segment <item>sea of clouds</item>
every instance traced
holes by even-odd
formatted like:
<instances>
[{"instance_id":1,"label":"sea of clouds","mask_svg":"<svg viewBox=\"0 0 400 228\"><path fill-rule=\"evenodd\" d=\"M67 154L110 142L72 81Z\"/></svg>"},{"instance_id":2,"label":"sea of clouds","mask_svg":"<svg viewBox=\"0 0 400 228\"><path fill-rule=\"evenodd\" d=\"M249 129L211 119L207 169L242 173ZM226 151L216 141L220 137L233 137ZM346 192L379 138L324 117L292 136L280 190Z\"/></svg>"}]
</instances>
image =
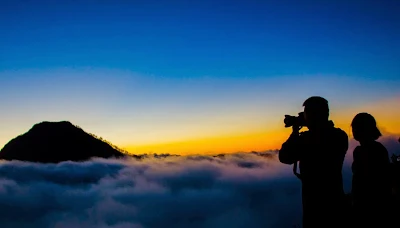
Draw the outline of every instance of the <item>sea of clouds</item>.
<instances>
[{"instance_id":1,"label":"sea of clouds","mask_svg":"<svg viewBox=\"0 0 400 228\"><path fill-rule=\"evenodd\" d=\"M176 228L191 227L228 227L232 228L247 227L293 227L301 222L301 199L300 182L292 173L292 166L279 163L276 152L266 152L261 154L241 153L227 155L223 157L203 156L193 156L177 157L115 160L95 159L83 163L67 162L56 164L39 164L15 161L10 162L0 161L0 227L46 227L65 228L76 227L123 228L172 227ZM349 190L351 181L351 151L356 145L352 141L343 172L346 190ZM386 137L381 140L388 148L391 153L400 151L400 145L395 138Z\"/></svg>"}]
</instances>

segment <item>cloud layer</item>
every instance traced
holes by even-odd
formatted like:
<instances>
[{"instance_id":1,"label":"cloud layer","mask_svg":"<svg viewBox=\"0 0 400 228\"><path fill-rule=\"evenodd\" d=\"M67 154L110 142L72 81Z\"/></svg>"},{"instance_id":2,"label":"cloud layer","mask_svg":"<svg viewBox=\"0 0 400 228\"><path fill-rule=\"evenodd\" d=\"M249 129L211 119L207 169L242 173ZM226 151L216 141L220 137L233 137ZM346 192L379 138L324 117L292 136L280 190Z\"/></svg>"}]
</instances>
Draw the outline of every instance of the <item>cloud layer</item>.
<instances>
[{"instance_id":1,"label":"cloud layer","mask_svg":"<svg viewBox=\"0 0 400 228\"><path fill-rule=\"evenodd\" d=\"M300 183L292 173L291 166L280 164L274 152L267 152L262 156L254 154L235 154L222 157L195 156L183 157L149 158L141 161L131 160L111 160L97 159L81 163L67 162L56 164L40 164L21 162L0 162L0 224L4 227L53 227L58 228L77 227L123 228L172 227L178 228L189 227L197 228L204 227L290 227L301 222L301 200ZM345 182L349 182L352 174L344 169ZM352 161L347 161L344 168L348 168ZM400 149L396 147L390 151Z\"/></svg>"},{"instance_id":2,"label":"cloud layer","mask_svg":"<svg viewBox=\"0 0 400 228\"><path fill-rule=\"evenodd\" d=\"M19 162L3 162L0 166L0 217L1 227L119 227L243 227L276 227L277 223L290 226L299 221L300 191L298 181L292 177L290 167L282 167L273 155L269 157L263 157L251 154L238 154L219 158L198 156L158 159L148 159L144 161L124 160L94 160L82 163L65 162L60 164L38 164Z\"/></svg>"}]
</instances>

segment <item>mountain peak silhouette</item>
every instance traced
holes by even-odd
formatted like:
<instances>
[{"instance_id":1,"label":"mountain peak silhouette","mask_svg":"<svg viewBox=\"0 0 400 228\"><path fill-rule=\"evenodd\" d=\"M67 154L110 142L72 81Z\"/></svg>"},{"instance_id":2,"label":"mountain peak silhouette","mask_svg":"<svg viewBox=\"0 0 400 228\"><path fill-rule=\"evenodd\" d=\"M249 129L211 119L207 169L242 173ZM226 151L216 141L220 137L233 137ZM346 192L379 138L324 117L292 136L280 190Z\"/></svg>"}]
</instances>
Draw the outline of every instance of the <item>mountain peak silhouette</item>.
<instances>
[{"instance_id":1,"label":"mountain peak silhouette","mask_svg":"<svg viewBox=\"0 0 400 228\"><path fill-rule=\"evenodd\" d=\"M68 121L51 122L47 121L43 121L43 122L35 124L29 131L9 141L0 152L0 159L9 160L18 160L34 162L49 163L56 163L64 161L83 161L94 157L107 158L124 156L124 154L108 143L98 138L92 134L84 132L84 130Z\"/></svg>"}]
</instances>

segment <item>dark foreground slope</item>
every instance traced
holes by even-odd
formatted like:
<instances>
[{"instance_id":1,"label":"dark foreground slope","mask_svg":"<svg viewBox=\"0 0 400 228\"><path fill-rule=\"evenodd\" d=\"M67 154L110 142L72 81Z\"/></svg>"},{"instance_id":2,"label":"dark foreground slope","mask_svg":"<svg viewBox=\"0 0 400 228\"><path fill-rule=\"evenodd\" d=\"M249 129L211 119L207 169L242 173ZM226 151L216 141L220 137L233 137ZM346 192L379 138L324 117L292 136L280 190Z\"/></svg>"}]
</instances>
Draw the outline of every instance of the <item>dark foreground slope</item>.
<instances>
[{"instance_id":1,"label":"dark foreground slope","mask_svg":"<svg viewBox=\"0 0 400 228\"><path fill-rule=\"evenodd\" d=\"M125 155L107 143L92 136L81 129L66 121L62 121L60 122L44 122L34 125L28 132L13 139L8 143L4 147L0 152L0 159L9 160L18 160L34 162L49 163L56 163L64 161L81 161L89 159L93 157L109 158L112 157L121 157Z\"/></svg>"}]
</instances>

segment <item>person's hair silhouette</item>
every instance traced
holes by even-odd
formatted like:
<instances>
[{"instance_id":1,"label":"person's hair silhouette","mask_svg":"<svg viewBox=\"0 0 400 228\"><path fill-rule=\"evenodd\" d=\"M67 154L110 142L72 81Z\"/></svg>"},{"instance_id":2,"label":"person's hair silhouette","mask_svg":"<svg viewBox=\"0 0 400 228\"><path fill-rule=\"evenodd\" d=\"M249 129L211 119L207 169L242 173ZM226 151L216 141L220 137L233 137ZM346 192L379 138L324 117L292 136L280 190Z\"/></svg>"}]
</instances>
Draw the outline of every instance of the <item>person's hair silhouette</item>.
<instances>
[{"instance_id":1,"label":"person's hair silhouette","mask_svg":"<svg viewBox=\"0 0 400 228\"><path fill-rule=\"evenodd\" d=\"M355 148L353 154L353 160L352 169L353 173L352 184L352 191L354 210L354 226L359 227L363 227L372 225L378 227L388 227L389 218L387 214L391 211L389 207L391 192L390 167L390 161L388 152L384 146L376 140L382 135L378 128L375 120L373 116L367 113L359 113L354 118L351 125L354 139L361 144Z\"/></svg>"},{"instance_id":2,"label":"person's hair silhouette","mask_svg":"<svg viewBox=\"0 0 400 228\"><path fill-rule=\"evenodd\" d=\"M295 164L299 163L300 174L298 174L302 182L303 222L303 228L312 227L343 227L344 223L344 203L345 197L343 189L342 174L342 167L345 155L348 148L348 136L343 130L334 127L334 123L329 120L329 108L328 101L321 97L315 96L309 98L303 103L304 109L304 122L309 130L304 132L299 133L300 127L298 123L302 123L301 121L295 122L292 127L293 131L287 140L282 146L279 152L279 158L282 163L289 164Z\"/></svg>"},{"instance_id":3,"label":"person's hair silhouette","mask_svg":"<svg viewBox=\"0 0 400 228\"><path fill-rule=\"evenodd\" d=\"M354 118L351 124L354 139L358 141L362 141L369 140L367 141L376 140L382 135L378 128L374 117L371 115L367 113L358 113Z\"/></svg>"}]
</instances>

